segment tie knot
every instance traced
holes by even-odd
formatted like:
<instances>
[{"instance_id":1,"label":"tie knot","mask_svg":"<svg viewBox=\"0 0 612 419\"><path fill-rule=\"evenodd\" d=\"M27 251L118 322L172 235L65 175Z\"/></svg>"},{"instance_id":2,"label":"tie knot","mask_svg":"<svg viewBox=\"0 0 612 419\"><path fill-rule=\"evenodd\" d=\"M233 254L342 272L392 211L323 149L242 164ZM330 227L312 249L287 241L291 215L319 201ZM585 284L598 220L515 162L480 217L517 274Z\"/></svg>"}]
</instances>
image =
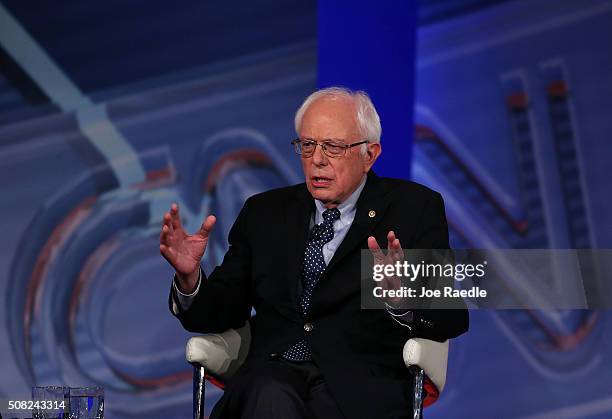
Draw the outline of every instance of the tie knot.
<instances>
[{"instance_id":1,"label":"tie knot","mask_svg":"<svg viewBox=\"0 0 612 419\"><path fill-rule=\"evenodd\" d=\"M326 223L332 223L340 218L340 211L336 208L331 208L333 209L328 209L323 212L323 218Z\"/></svg>"}]
</instances>

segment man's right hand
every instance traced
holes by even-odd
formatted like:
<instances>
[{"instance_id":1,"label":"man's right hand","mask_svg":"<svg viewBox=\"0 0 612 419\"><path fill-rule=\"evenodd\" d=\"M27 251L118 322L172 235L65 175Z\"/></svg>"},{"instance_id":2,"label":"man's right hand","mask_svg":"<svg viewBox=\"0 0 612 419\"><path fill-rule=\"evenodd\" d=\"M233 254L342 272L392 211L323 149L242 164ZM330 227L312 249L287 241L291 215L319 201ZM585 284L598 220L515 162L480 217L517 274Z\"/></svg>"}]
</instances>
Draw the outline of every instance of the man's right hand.
<instances>
[{"instance_id":1,"label":"man's right hand","mask_svg":"<svg viewBox=\"0 0 612 419\"><path fill-rule=\"evenodd\" d=\"M178 284L180 291L186 294L190 294L194 292L197 287L199 275L200 261L206 248L209 238L210 233L216 221L215 215L209 215L204 221L199 230L192 235L188 235L183 228L180 219L178 205L173 203L169 212L164 214L162 227L160 235L160 253L170 264L176 271L178 279Z\"/></svg>"}]
</instances>

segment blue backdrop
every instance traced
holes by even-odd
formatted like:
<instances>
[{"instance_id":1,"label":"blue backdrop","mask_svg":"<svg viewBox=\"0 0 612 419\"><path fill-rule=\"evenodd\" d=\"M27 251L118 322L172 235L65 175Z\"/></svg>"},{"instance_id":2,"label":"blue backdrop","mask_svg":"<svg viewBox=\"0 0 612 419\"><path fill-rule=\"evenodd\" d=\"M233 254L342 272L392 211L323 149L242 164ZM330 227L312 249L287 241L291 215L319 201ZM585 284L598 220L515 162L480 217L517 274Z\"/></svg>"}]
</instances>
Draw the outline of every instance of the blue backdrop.
<instances>
[{"instance_id":1,"label":"blue backdrop","mask_svg":"<svg viewBox=\"0 0 612 419\"><path fill-rule=\"evenodd\" d=\"M195 230L208 212L220 218L204 263L206 271L219 262L226 248L227 232L245 198L257 192L301 181L300 165L291 148L293 114L303 98L318 86L337 84L369 90L382 115L384 156L374 168L381 174L415 179L444 194L453 247L532 248L612 248L612 207L608 190L612 97L612 1L478 0L434 0L381 5L368 2L278 2L258 0L237 7L225 2L184 1L180 7L159 1L86 3L75 1L35 3L0 1L0 165L3 244L0 248L0 411L6 418L6 400L27 398L32 384L104 385L109 418L188 418L191 411L191 370L184 360L184 345L189 335L166 310L171 269L159 255L157 243L162 214L173 201L180 203L188 230ZM430 418L608 418L612 416L610 315L606 312L473 311L469 333L452 342L447 386L440 400L425 412ZM208 392L209 408L220 392Z\"/></svg>"}]
</instances>

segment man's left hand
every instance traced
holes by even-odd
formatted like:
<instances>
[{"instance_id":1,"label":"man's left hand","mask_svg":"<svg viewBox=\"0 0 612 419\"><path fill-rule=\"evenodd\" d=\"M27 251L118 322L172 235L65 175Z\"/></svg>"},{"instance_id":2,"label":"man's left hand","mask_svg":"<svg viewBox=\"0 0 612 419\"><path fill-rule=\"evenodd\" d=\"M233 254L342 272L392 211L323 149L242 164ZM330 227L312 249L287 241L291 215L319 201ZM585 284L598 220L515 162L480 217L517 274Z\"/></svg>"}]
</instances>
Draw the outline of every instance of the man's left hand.
<instances>
[{"instance_id":1,"label":"man's left hand","mask_svg":"<svg viewBox=\"0 0 612 419\"><path fill-rule=\"evenodd\" d=\"M387 235L388 244L387 245L387 254L384 253L378 243L375 237L372 236L368 237L368 247L374 258L374 264L379 265L395 265L397 261L402 262L404 259L404 253L400 242L393 231L389 231ZM396 276L385 276L380 285L386 290L396 290L400 288L401 284L400 278ZM388 297L385 301L393 307L397 306L398 302L401 301L401 297L392 298Z\"/></svg>"}]
</instances>

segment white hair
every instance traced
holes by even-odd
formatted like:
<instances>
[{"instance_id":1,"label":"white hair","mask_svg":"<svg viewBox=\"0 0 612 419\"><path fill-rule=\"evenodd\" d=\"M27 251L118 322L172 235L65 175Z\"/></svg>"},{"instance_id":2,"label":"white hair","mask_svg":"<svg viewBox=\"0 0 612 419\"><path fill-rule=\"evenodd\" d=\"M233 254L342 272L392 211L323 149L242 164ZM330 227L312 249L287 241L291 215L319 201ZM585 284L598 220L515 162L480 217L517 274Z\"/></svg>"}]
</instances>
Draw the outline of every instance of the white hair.
<instances>
[{"instance_id":1,"label":"white hair","mask_svg":"<svg viewBox=\"0 0 612 419\"><path fill-rule=\"evenodd\" d=\"M356 117L359 132L363 140L367 140L374 143L380 143L380 139L382 131L379 116L368 94L364 91L353 91L349 89L341 87L328 87L314 92L307 97L297 111L294 120L295 130L298 135L301 127L303 116L310 105L317 100L324 97L334 99L334 98L347 99L351 100L355 104L356 110ZM366 152L366 145L361 146L362 153Z\"/></svg>"}]
</instances>

